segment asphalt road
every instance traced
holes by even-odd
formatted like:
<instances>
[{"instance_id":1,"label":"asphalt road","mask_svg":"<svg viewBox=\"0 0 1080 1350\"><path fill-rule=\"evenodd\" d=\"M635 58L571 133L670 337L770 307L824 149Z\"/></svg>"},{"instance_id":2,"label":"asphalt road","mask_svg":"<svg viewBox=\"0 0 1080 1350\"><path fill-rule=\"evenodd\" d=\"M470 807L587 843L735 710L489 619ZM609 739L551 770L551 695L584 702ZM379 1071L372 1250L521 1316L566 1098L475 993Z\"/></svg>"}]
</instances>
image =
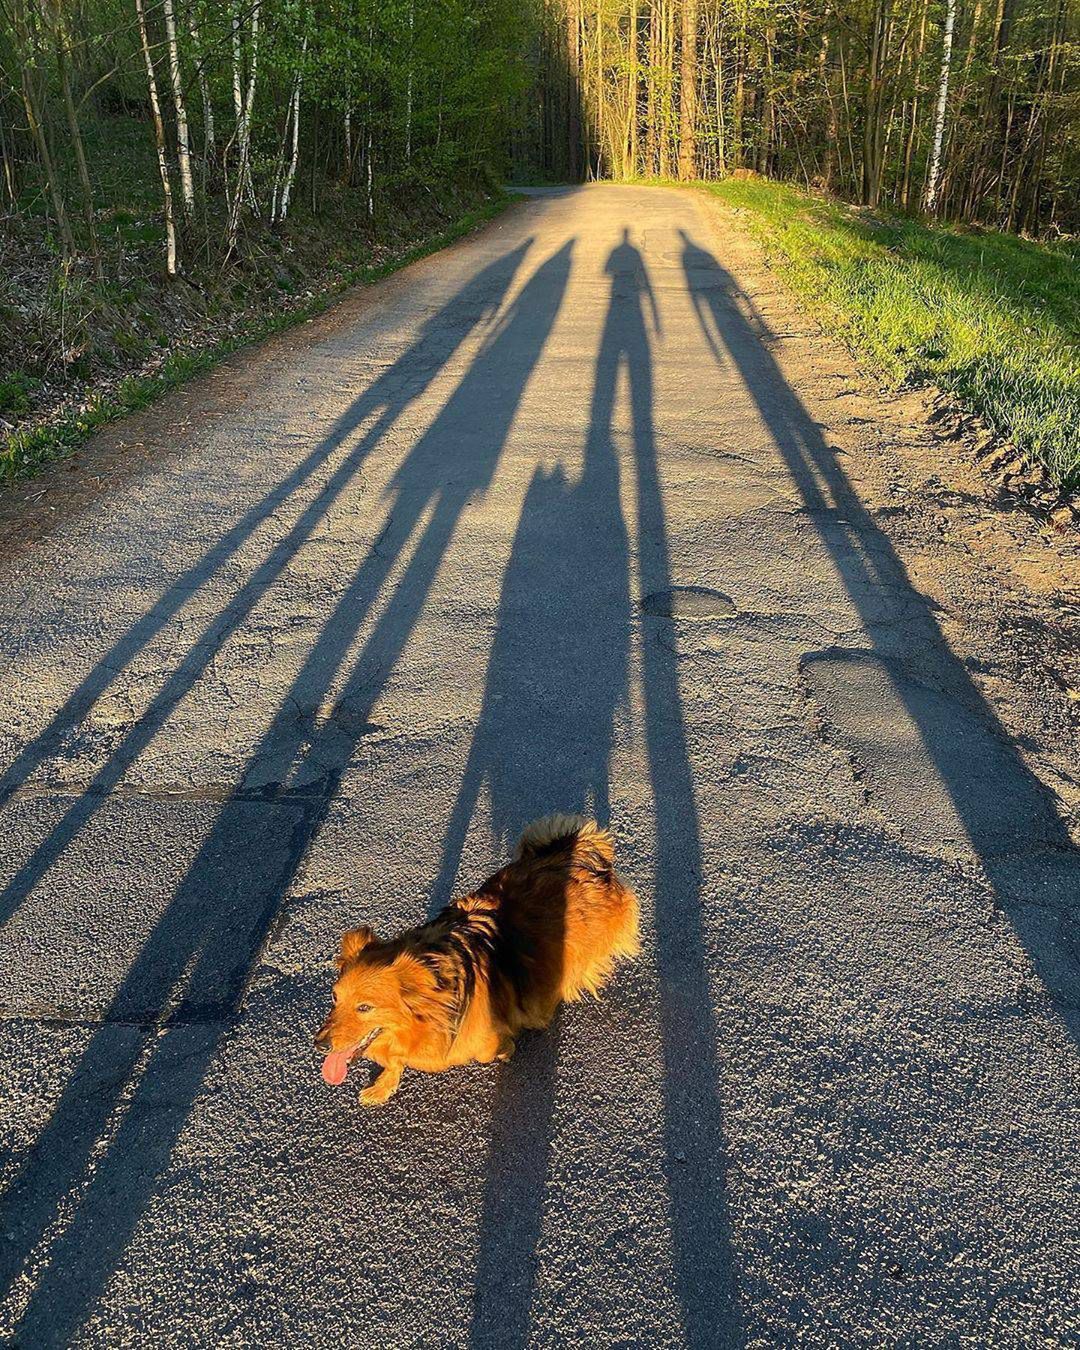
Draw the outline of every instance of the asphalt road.
<instances>
[{"instance_id":1,"label":"asphalt road","mask_svg":"<svg viewBox=\"0 0 1080 1350\"><path fill-rule=\"evenodd\" d=\"M536 196L473 237L218 371L127 426L160 447L0 567L3 697L0 715L0 1059L5 1147L0 1225L0 1327L21 1346L479 1346L1048 1345L1080 1342L1077 1069L1080 865L1061 811L975 681L963 644L907 567L895 520L872 506L832 432L806 404L815 391L785 372L785 333L765 321L737 279L737 236L701 197L668 190L598 188ZM614 826L622 869L643 897L645 952L596 1002L573 1007L506 1066L407 1079L390 1105L372 1112L321 1082L310 1038L326 1007L337 934L360 920L391 934L501 864L523 824L550 809L591 812Z\"/></svg>"}]
</instances>

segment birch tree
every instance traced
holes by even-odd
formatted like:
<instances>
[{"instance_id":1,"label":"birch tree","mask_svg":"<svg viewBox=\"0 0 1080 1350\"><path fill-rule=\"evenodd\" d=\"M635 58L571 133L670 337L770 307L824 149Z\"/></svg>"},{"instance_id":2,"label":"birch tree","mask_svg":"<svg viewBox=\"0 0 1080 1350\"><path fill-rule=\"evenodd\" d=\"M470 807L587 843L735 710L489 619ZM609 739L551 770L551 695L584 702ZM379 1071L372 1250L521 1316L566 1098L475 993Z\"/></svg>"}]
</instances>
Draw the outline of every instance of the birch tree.
<instances>
[{"instance_id":1,"label":"birch tree","mask_svg":"<svg viewBox=\"0 0 1080 1350\"><path fill-rule=\"evenodd\" d=\"M88 254L110 268L128 267L142 240L125 237L121 214L141 210L147 170L168 272L214 266L242 251L245 219L252 248L258 250L260 230L295 219L304 205L336 219L340 233L366 235L379 226L378 204L384 183L400 194L404 213L431 200L450 203L481 189L503 170L510 118L525 102L525 59L533 7L518 0L323 0L127 0L0 0L0 231L14 217L70 270L85 268ZM109 248L94 245L108 221ZM570 137L564 127L559 152L565 162ZM604 42L589 53L609 62ZM132 139L149 153L132 153Z\"/></svg>"},{"instance_id":2,"label":"birch tree","mask_svg":"<svg viewBox=\"0 0 1080 1350\"><path fill-rule=\"evenodd\" d=\"M148 92L154 129L155 143L163 196L167 246L166 266L169 276L177 275L180 265L178 251L171 181L167 157L164 127L147 27L144 0L134 0L139 32L147 79Z\"/></svg>"},{"instance_id":3,"label":"birch tree","mask_svg":"<svg viewBox=\"0 0 1080 1350\"><path fill-rule=\"evenodd\" d=\"M304 60L307 52L308 40L306 35L302 41L300 59L295 72L288 108L286 123L279 162L279 172L275 179L270 218L272 223L283 221L287 215L298 162L299 150L299 122ZM291 142L287 166L285 162L286 146Z\"/></svg>"},{"instance_id":4,"label":"birch tree","mask_svg":"<svg viewBox=\"0 0 1080 1350\"><path fill-rule=\"evenodd\" d=\"M162 0L171 82L176 123L177 155L184 215L189 221L194 217L195 201L191 168L187 113L184 99L173 0Z\"/></svg>"},{"instance_id":5,"label":"birch tree","mask_svg":"<svg viewBox=\"0 0 1080 1350\"><path fill-rule=\"evenodd\" d=\"M946 0L946 13L943 37L942 59L938 84L938 91L934 117L933 141L924 198L924 205L927 212L934 213L938 203L938 190L941 172L942 152L951 69L953 34L955 19L955 0Z\"/></svg>"},{"instance_id":6,"label":"birch tree","mask_svg":"<svg viewBox=\"0 0 1080 1350\"><path fill-rule=\"evenodd\" d=\"M587 116L562 164L585 155L593 175L715 175L746 166L868 205L924 206L939 216L1006 228L1080 228L1080 0L969 0L965 10L951 0L759 0L544 0L550 19L547 31L565 25L564 70L553 75L567 91L578 90ZM600 126L610 129L597 148L594 134ZM557 123L563 137L570 116Z\"/></svg>"},{"instance_id":7,"label":"birch tree","mask_svg":"<svg viewBox=\"0 0 1080 1350\"><path fill-rule=\"evenodd\" d=\"M243 77L243 46L241 38L241 19L239 8L234 9L232 19L232 81L235 122L234 134L237 150L237 166L230 206L227 235L228 252L232 253L236 247L242 203L246 200L253 214L258 215L258 207L251 170L251 133L254 102L257 81L261 0L254 0L250 13L248 75L245 93Z\"/></svg>"}]
</instances>

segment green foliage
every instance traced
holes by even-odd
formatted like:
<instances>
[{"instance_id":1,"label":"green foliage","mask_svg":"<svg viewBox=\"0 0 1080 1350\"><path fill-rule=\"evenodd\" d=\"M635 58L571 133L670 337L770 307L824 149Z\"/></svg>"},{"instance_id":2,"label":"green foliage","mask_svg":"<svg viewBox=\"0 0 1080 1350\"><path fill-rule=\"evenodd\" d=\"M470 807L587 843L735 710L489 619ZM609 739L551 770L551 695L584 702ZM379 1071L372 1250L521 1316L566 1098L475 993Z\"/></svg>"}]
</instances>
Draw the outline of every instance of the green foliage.
<instances>
[{"instance_id":1,"label":"green foliage","mask_svg":"<svg viewBox=\"0 0 1080 1350\"><path fill-rule=\"evenodd\" d=\"M794 0L546 0L531 117L532 148L522 147L521 159L575 174L568 161L592 176L626 180L675 175L719 180L735 170L752 171L863 203L913 210L924 204L933 156L947 8L956 9L934 210L939 218L966 221L1045 236L1080 230L1080 2L1074 0L832 0L816 5ZM581 152L567 156L570 140Z\"/></svg>"},{"instance_id":2,"label":"green foliage","mask_svg":"<svg viewBox=\"0 0 1080 1350\"><path fill-rule=\"evenodd\" d=\"M502 181L509 107L521 90L531 10L515 0L210 0L177 2L173 30L157 0L80 0L79 4L0 0L0 369L13 372L4 382L0 415L17 424L4 473L27 465L131 405L131 389L97 403L59 430L27 427L141 361L196 345L227 328L246 332L251 315L296 308L375 253L443 225Z\"/></svg>"},{"instance_id":3,"label":"green foliage","mask_svg":"<svg viewBox=\"0 0 1080 1350\"><path fill-rule=\"evenodd\" d=\"M15 371L0 376L0 416L18 415L27 411L30 405L30 397L39 382L23 372Z\"/></svg>"},{"instance_id":4,"label":"green foliage","mask_svg":"<svg viewBox=\"0 0 1080 1350\"><path fill-rule=\"evenodd\" d=\"M197 254L220 261L237 252L227 222L243 169L239 150L245 134L234 105L234 80L244 96L251 87L250 191L243 190L242 221L270 220L291 159L293 95L298 101L296 173L289 207L317 211L340 184L362 187L364 215L376 214L402 193L439 192L452 183L480 185L492 166L503 175L510 108L523 86L531 9L517 0L253 0L242 5L223 5L217 0L191 0L177 7L177 50L196 201L191 218L179 220L181 269ZM15 183L17 215L49 221L47 237L57 255L67 253L58 200L79 253L99 247L106 272L125 245L165 241L164 201L140 34L133 0L89 0L77 6L43 6L15 0L26 21L8 23L9 9L0 4L0 117L5 165L0 192ZM160 4L145 4L175 214L180 217L181 133L169 70L169 48ZM54 171L50 179L27 113L28 95L41 124ZM72 136L61 85L65 67L71 80L79 134ZM79 146L89 170L90 201L86 202L79 172Z\"/></svg>"},{"instance_id":5,"label":"green foliage","mask_svg":"<svg viewBox=\"0 0 1080 1350\"><path fill-rule=\"evenodd\" d=\"M856 212L785 186L761 180L728 180L709 189L729 205L740 209L780 274L823 320L889 381L932 381L964 402L1025 454L1044 462L1057 482L1067 487L1080 487L1080 246L1076 242L1042 245L1003 234L928 226L906 217Z\"/></svg>"}]
</instances>

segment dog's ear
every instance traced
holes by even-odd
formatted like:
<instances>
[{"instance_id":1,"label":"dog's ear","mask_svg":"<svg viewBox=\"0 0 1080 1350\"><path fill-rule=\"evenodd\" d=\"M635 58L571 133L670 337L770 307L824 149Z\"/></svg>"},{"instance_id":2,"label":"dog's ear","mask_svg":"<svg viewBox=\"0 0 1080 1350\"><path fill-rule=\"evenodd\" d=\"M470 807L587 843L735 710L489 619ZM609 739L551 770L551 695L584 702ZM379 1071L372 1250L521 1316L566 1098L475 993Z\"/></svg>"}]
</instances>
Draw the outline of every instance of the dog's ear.
<instances>
[{"instance_id":1,"label":"dog's ear","mask_svg":"<svg viewBox=\"0 0 1080 1350\"><path fill-rule=\"evenodd\" d=\"M358 956L375 938L373 931L367 926L360 926L345 933L341 940L340 950L338 961L339 968L343 967Z\"/></svg>"},{"instance_id":2,"label":"dog's ear","mask_svg":"<svg viewBox=\"0 0 1080 1350\"><path fill-rule=\"evenodd\" d=\"M425 963L419 961L405 953L396 960L395 967L399 975L399 986L402 1000L409 1011L417 1020L446 1027L452 1020L454 1015L451 997Z\"/></svg>"}]
</instances>

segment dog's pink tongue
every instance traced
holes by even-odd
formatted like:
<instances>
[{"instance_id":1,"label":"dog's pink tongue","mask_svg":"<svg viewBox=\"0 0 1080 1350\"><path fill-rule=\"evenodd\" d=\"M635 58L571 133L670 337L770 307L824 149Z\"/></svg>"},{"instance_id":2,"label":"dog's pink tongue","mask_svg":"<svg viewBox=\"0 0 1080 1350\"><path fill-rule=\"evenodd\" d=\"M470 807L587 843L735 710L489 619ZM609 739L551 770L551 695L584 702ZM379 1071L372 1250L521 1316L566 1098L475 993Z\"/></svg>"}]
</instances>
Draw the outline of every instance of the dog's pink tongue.
<instances>
[{"instance_id":1,"label":"dog's pink tongue","mask_svg":"<svg viewBox=\"0 0 1080 1350\"><path fill-rule=\"evenodd\" d=\"M345 1081L349 1066L349 1056L342 1052L332 1052L326 1055L322 1063L322 1076L326 1083L332 1086L337 1086Z\"/></svg>"}]
</instances>

